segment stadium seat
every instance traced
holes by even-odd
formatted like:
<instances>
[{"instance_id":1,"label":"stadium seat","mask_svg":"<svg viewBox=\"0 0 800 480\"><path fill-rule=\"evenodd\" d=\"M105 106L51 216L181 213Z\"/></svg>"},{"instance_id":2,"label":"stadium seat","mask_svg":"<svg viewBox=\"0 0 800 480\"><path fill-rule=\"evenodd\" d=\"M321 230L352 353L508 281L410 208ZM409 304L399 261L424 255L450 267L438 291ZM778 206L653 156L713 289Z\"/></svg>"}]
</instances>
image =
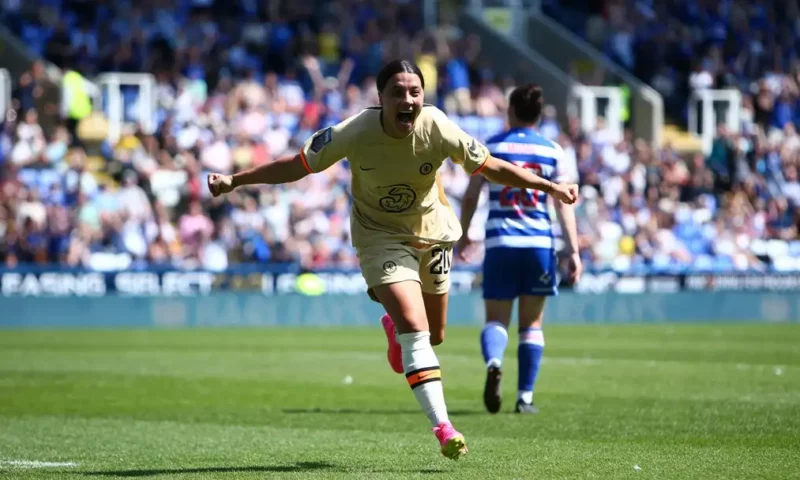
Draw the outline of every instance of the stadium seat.
<instances>
[{"instance_id":1,"label":"stadium seat","mask_svg":"<svg viewBox=\"0 0 800 480\"><path fill-rule=\"evenodd\" d=\"M768 256L768 242L762 239L754 239L750 245L750 250L754 255L759 256Z\"/></svg>"},{"instance_id":2,"label":"stadium seat","mask_svg":"<svg viewBox=\"0 0 800 480\"><path fill-rule=\"evenodd\" d=\"M715 267L715 261L713 256L705 254L702 254L695 257L693 264L690 266L690 270L696 272L705 272L712 271Z\"/></svg>"},{"instance_id":3,"label":"stadium seat","mask_svg":"<svg viewBox=\"0 0 800 480\"><path fill-rule=\"evenodd\" d=\"M789 244L789 250L788 254L793 257L800 257L800 241L794 240L796 241L791 241Z\"/></svg>"},{"instance_id":4,"label":"stadium seat","mask_svg":"<svg viewBox=\"0 0 800 480\"><path fill-rule=\"evenodd\" d=\"M720 255L714 258L714 270L718 272L726 272L730 271L734 269L734 263L733 258L727 255Z\"/></svg>"},{"instance_id":5,"label":"stadium seat","mask_svg":"<svg viewBox=\"0 0 800 480\"><path fill-rule=\"evenodd\" d=\"M778 239L772 239L767 242L767 252L770 258L774 259L787 256L789 253L789 244L785 241Z\"/></svg>"},{"instance_id":6,"label":"stadium seat","mask_svg":"<svg viewBox=\"0 0 800 480\"><path fill-rule=\"evenodd\" d=\"M797 258L789 256L784 256L773 259L772 266L773 270L780 272L787 272L796 271L800 265Z\"/></svg>"}]
</instances>

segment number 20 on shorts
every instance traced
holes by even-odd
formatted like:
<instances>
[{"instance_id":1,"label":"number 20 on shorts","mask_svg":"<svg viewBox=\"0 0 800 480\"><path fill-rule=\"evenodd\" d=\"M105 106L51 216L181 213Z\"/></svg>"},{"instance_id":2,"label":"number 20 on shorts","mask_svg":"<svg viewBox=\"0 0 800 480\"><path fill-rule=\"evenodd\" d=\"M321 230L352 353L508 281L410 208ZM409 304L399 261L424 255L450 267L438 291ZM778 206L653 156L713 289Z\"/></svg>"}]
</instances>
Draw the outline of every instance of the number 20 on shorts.
<instances>
[{"instance_id":1,"label":"number 20 on shorts","mask_svg":"<svg viewBox=\"0 0 800 480\"><path fill-rule=\"evenodd\" d=\"M450 272L451 262L448 248L435 247L431 252L434 259L434 261L431 265L430 269L430 273L434 275L446 275Z\"/></svg>"}]
</instances>

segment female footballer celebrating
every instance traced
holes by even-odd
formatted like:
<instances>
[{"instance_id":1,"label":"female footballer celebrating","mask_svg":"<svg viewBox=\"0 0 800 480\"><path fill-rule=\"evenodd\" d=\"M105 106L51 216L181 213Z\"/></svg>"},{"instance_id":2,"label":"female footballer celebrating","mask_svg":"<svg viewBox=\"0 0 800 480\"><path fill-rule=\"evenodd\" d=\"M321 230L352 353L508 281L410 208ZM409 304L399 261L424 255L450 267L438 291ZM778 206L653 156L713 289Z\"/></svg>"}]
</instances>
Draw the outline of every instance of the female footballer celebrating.
<instances>
[{"instance_id":1,"label":"female footballer celebrating","mask_svg":"<svg viewBox=\"0 0 800 480\"><path fill-rule=\"evenodd\" d=\"M444 456L455 460L467 453L465 438L450 424L443 393L440 366L432 346L442 342L446 320L452 247L462 234L459 220L447 201L436 171L448 157L472 175L480 174L489 181L513 187L540 190L567 204L577 200L577 185L556 184L508 162L493 158L485 147L461 130L438 108L424 103L424 79L418 67L407 60L395 60L384 66L376 79L381 106L366 109L336 125L319 131L305 142L299 154L232 175L210 174L207 184L213 196L227 193L240 186L262 184L283 184L297 181L309 174L321 172L346 156L352 173L351 234L370 297L381 303L388 315L385 325L390 345L388 359L397 372L401 367L418 402L430 420Z\"/></svg>"}]
</instances>

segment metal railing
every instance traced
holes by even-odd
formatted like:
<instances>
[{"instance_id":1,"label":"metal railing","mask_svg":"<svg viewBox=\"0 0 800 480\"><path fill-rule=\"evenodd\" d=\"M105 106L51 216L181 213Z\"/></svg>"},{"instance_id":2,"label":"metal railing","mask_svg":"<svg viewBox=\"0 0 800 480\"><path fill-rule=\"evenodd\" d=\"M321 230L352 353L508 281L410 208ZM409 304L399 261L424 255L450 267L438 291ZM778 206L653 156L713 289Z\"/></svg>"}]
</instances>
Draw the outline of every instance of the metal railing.
<instances>
[{"instance_id":1,"label":"metal railing","mask_svg":"<svg viewBox=\"0 0 800 480\"><path fill-rule=\"evenodd\" d=\"M564 71L571 72L576 64L582 62L590 65L602 75L602 86L627 86L630 91L629 111L630 115L630 126L635 136L647 140L655 146L661 146L664 123L664 113L663 98L659 93L624 69L613 62L587 42L555 21L544 15L535 13L529 14L528 33L528 43Z\"/></svg>"},{"instance_id":2,"label":"metal railing","mask_svg":"<svg viewBox=\"0 0 800 480\"><path fill-rule=\"evenodd\" d=\"M723 89L719 90L697 90L692 93L689 100L689 133L701 139L703 151L707 156L711 151L720 115L723 117L723 121L731 133L739 132L741 124L742 94L737 90L733 89Z\"/></svg>"},{"instance_id":3,"label":"metal railing","mask_svg":"<svg viewBox=\"0 0 800 480\"><path fill-rule=\"evenodd\" d=\"M607 128L610 130L613 142L621 142L624 138L624 126L621 118L622 106L622 94L619 88L613 87L603 87L579 85L573 87L574 94L579 100L579 116L582 130L588 132L596 129L599 117L604 117Z\"/></svg>"},{"instance_id":4,"label":"metal railing","mask_svg":"<svg viewBox=\"0 0 800 480\"><path fill-rule=\"evenodd\" d=\"M661 146L664 123L664 109L662 95L613 62L587 42L540 12L542 3L538 0L466 0L461 5L475 18L481 18L513 44L523 43L527 51L536 52L536 64L544 63L567 74L572 74L577 64L589 64L594 70L600 70L605 80L598 87L619 87L626 85L631 91L629 108L620 102L620 117L623 122L622 109L628 108L631 127L636 137L643 138L656 146ZM587 86L591 83L573 77L572 83ZM580 119L585 124L593 123L596 118L590 117ZM585 89L576 91L578 97L589 95ZM593 106L580 107L585 111ZM552 87L546 87L546 91L552 91Z\"/></svg>"},{"instance_id":5,"label":"metal railing","mask_svg":"<svg viewBox=\"0 0 800 480\"><path fill-rule=\"evenodd\" d=\"M151 74L112 72L107 72L98 76L95 81L100 93L99 98L95 98L94 107L95 111L102 111L106 116L109 123L109 140L114 144L120 138L122 127L127 123L136 123L145 134L153 134L156 129L156 114L157 102L155 90L155 77ZM138 88L134 105L127 105L122 90L126 87L133 87Z\"/></svg>"},{"instance_id":6,"label":"metal railing","mask_svg":"<svg viewBox=\"0 0 800 480\"><path fill-rule=\"evenodd\" d=\"M7 69L0 69L0 116L0 124L7 118L8 109L11 107L11 100L12 88L11 77Z\"/></svg>"}]
</instances>

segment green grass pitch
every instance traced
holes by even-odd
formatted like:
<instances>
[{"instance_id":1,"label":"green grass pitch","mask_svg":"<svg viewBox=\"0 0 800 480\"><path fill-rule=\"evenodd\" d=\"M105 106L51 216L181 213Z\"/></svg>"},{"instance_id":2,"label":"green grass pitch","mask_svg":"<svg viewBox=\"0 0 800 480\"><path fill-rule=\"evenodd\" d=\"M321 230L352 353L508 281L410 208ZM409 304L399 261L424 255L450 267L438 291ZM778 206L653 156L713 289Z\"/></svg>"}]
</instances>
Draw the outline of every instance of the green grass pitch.
<instances>
[{"instance_id":1,"label":"green grass pitch","mask_svg":"<svg viewBox=\"0 0 800 480\"><path fill-rule=\"evenodd\" d=\"M800 325L696 326L554 326L545 328L547 345L536 394L540 415L520 417L511 413L516 386L516 350L514 334L506 354L503 413L492 416L484 412L481 397L484 375L476 328L450 328L444 345L437 347L452 421L466 436L471 454L455 463L440 456L437 443L402 376L393 373L386 363L384 334L377 323L372 329L215 329L143 331L0 331L0 478L94 479L113 478L215 478L380 479L384 478L531 479L595 478L600 479L715 479L800 478Z\"/></svg>"}]
</instances>

